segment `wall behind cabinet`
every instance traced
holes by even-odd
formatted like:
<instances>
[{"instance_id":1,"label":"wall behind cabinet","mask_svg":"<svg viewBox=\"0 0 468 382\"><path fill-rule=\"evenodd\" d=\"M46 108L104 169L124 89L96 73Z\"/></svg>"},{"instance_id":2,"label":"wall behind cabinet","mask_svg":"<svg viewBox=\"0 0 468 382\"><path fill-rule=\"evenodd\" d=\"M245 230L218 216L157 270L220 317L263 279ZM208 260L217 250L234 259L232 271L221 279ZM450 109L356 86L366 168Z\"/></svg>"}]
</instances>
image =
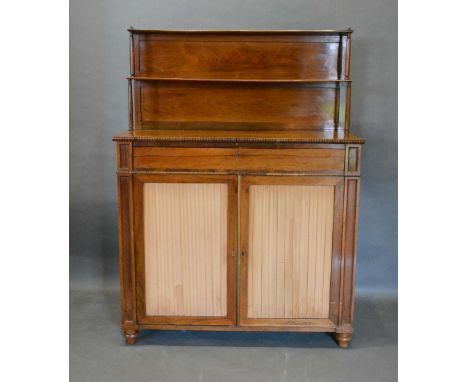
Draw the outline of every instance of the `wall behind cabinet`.
<instances>
[{"instance_id":1,"label":"wall behind cabinet","mask_svg":"<svg viewBox=\"0 0 468 382\"><path fill-rule=\"evenodd\" d=\"M125 29L131 25L143 28L205 28L300 29L353 28L351 76L353 80L351 131L367 139L363 151L357 278L357 293L381 293L396 294L397 280L397 0L391 0L190 0L136 0L131 2L124 0L71 0L70 5L70 227L70 288L118 288L117 230L115 168L115 149L110 137L127 128L127 86L125 78L128 74L128 34Z\"/></svg>"}]
</instances>

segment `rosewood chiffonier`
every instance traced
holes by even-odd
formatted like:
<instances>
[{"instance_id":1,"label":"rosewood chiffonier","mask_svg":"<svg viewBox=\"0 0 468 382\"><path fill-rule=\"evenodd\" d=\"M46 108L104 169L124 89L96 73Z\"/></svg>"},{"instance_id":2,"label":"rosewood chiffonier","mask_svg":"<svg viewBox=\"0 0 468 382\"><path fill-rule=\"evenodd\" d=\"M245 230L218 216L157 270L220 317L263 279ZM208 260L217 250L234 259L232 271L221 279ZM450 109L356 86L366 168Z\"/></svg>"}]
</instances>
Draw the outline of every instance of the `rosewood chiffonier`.
<instances>
[{"instance_id":1,"label":"rosewood chiffonier","mask_svg":"<svg viewBox=\"0 0 468 382\"><path fill-rule=\"evenodd\" d=\"M129 130L114 137L117 147L117 169L122 330L127 343L135 344L141 329L173 330L331 332L340 347L347 347L352 335L358 204L362 139L349 133L351 88L350 71L351 30L189 31L146 30L130 29Z\"/></svg>"}]
</instances>

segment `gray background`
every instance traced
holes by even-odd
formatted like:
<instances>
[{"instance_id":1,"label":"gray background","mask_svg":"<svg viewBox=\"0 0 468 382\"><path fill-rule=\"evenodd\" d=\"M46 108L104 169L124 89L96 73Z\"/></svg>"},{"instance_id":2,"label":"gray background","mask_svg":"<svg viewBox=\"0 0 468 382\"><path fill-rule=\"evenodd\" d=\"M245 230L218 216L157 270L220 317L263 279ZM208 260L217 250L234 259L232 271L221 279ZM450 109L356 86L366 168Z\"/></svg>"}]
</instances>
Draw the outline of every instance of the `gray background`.
<instances>
[{"instance_id":1,"label":"gray background","mask_svg":"<svg viewBox=\"0 0 468 382\"><path fill-rule=\"evenodd\" d=\"M357 292L362 295L375 294L396 295L397 289L397 0L290 0L286 1L274 0L152 0L71 0L70 5L70 264L70 289L114 289L118 287L117 229L115 164L115 149L111 137L127 128L127 85L125 79L129 72L128 27L132 25L138 28L265 29L338 29L350 27L356 31L353 35L351 75L353 80L351 130L366 139L363 154L357 276Z\"/></svg>"}]
</instances>

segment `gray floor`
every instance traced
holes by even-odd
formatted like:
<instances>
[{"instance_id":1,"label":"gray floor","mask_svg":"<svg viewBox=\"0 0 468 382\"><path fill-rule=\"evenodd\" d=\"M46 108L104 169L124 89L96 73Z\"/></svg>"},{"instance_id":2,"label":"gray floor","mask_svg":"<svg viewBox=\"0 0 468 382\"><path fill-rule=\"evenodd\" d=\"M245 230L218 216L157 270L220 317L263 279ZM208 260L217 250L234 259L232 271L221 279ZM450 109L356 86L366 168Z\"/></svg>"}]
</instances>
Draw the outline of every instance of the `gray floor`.
<instances>
[{"instance_id":1,"label":"gray floor","mask_svg":"<svg viewBox=\"0 0 468 382\"><path fill-rule=\"evenodd\" d=\"M397 304L395 300L370 298L360 299L356 302L355 329L354 337L348 350L339 349L329 335L320 333L303 334L289 333L225 333L203 332L143 332L137 346L125 346L119 330L119 297L117 292L70 292L70 382L126 381L131 382L214 381L218 382L243 381L309 381L384 382L397 380Z\"/></svg>"}]
</instances>

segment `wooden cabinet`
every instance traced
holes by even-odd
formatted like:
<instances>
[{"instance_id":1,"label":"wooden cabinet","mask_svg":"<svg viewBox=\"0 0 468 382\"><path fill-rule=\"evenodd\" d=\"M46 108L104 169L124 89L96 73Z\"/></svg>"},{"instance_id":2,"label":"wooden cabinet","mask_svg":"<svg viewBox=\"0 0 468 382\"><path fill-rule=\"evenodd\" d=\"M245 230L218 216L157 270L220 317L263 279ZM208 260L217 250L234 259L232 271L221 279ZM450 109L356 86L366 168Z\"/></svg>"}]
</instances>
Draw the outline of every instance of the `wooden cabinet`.
<instances>
[{"instance_id":1,"label":"wooden cabinet","mask_svg":"<svg viewBox=\"0 0 468 382\"><path fill-rule=\"evenodd\" d=\"M128 343L136 343L139 329L334 332L339 346L346 347L352 335L357 219L362 139L349 133L350 84L349 73L350 31L265 31L261 32L231 31L152 31L131 29L130 34L129 131L116 136L119 215L119 249L121 281L122 330Z\"/></svg>"}]
</instances>

